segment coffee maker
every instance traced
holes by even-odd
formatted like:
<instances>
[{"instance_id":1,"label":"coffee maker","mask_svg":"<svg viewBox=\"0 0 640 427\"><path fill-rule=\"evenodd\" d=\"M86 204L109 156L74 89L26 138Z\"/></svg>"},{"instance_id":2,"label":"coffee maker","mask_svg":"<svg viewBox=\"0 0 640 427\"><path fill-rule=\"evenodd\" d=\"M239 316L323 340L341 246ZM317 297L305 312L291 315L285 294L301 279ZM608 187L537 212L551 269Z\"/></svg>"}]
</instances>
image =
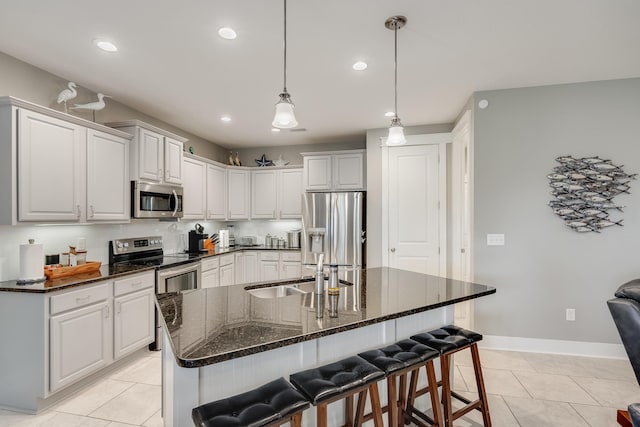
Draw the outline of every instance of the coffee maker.
<instances>
[{"instance_id":1,"label":"coffee maker","mask_svg":"<svg viewBox=\"0 0 640 427\"><path fill-rule=\"evenodd\" d=\"M188 239L189 243L188 248L188 252L192 253L205 252L208 250L204 248L204 241L208 238L207 234L203 233L204 227L197 223L194 230L189 231Z\"/></svg>"}]
</instances>

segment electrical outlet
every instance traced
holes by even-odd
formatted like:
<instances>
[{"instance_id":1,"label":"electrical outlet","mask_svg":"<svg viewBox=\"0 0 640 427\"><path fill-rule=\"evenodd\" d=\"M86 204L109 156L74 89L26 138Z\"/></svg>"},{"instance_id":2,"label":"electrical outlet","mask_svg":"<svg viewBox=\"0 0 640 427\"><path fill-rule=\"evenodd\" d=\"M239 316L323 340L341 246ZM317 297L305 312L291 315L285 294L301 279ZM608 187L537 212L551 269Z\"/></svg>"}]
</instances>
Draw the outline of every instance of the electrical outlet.
<instances>
[{"instance_id":1,"label":"electrical outlet","mask_svg":"<svg viewBox=\"0 0 640 427\"><path fill-rule=\"evenodd\" d=\"M575 309L571 308L567 308L566 311L566 320L569 321L575 321Z\"/></svg>"},{"instance_id":2,"label":"electrical outlet","mask_svg":"<svg viewBox=\"0 0 640 427\"><path fill-rule=\"evenodd\" d=\"M505 242L505 238L504 234L487 234L487 246L504 246Z\"/></svg>"}]
</instances>

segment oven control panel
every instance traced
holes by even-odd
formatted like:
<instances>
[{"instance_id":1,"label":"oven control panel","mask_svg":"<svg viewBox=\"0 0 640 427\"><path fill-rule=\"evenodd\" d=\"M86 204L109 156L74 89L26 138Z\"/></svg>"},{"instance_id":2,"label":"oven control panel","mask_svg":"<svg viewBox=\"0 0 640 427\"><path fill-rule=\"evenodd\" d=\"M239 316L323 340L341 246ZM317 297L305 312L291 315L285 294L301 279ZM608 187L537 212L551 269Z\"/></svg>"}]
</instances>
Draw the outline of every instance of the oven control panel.
<instances>
[{"instance_id":1,"label":"oven control panel","mask_svg":"<svg viewBox=\"0 0 640 427\"><path fill-rule=\"evenodd\" d=\"M163 244L162 237L158 236L152 236L154 237L134 238L127 238L115 239L111 241L112 249L114 254L123 254L150 251L161 249Z\"/></svg>"}]
</instances>

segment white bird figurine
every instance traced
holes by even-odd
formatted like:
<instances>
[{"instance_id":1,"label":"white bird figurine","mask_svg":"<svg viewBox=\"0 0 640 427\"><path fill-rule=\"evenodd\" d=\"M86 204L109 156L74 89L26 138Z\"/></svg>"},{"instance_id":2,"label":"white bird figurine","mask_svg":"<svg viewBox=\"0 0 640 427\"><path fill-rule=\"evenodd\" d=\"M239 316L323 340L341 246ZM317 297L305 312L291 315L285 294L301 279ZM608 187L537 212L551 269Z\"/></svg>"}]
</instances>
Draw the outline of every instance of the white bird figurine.
<instances>
[{"instance_id":1,"label":"white bird figurine","mask_svg":"<svg viewBox=\"0 0 640 427\"><path fill-rule=\"evenodd\" d=\"M77 96L76 85L74 82L69 82L68 85L68 89L64 89L64 90L60 92L57 98L57 104L64 103L65 113L67 112L67 101L71 100Z\"/></svg>"},{"instance_id":2,"label":"white bird figurine","mask_svg":"<svg viewBox=\"0 0 640 427\"><path fill-rule=\"evenodd\" d=\"M97 93L98 101L84 104L76 104L69 109L78 109L91 110L93 113L93 120L95 123L95 112L104 109L106 105L103 98L110 98L110 96L101 93Z\"/></svg>"}]
</instances>

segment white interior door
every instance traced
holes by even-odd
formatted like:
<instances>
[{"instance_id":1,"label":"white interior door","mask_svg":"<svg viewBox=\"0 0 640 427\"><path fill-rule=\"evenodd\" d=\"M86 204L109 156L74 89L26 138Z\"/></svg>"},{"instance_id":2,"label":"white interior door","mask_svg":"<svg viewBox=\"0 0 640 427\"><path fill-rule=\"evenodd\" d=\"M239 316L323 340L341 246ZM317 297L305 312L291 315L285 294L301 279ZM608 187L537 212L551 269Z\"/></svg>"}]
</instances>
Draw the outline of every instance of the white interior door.
<instances>
[{"instance_id":1,"label":"white interior door","mask_svg":"<svg viewBox=\"0 0 640 427\"><path fill-rule=\"evenodd\" d=\"M421 145L394 147L388 150L388 244L389 250L388 263L390 267L435 275L441 275L440 241L441 237L441 221L439 208L441 195L440 188L439 143L430 145Z\"/></svg>"}]
</instances>

